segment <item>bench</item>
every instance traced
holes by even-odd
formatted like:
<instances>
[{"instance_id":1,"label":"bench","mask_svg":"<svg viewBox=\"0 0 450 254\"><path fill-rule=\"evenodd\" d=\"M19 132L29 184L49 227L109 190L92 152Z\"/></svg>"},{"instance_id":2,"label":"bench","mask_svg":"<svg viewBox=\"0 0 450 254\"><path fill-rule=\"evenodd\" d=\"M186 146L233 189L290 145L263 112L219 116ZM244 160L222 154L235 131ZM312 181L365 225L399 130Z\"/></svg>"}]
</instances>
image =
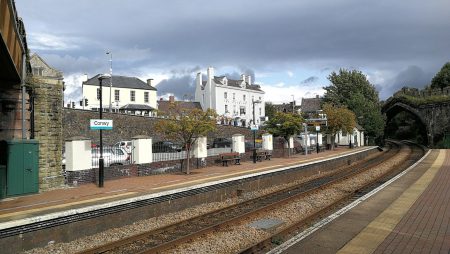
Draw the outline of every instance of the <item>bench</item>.
<instances>
[{"instance_id":1,"label":"bench","mask_svg":"<svg viewBox=\"0 0 450 254\"><path fill-rule=\"evenodd\" d=\"M256 151L256 160L262 162L263 158L265 160L270 160L272 155L270 151L266 150L264 150L260 149Z\"/></svg>"},{"instance_id":2,"label":"bench","mask_svg":"<svg viewBox=\"0 0 450 254\"><path fill-rule=\"evenodd\" d=\"M222 166L228 166L228 162L230 162L234 161L235 166L236 165L240 165L240 157L239 153L224 153L219 155L221 159L222 163Z\"/></svg>"}]
</instances>

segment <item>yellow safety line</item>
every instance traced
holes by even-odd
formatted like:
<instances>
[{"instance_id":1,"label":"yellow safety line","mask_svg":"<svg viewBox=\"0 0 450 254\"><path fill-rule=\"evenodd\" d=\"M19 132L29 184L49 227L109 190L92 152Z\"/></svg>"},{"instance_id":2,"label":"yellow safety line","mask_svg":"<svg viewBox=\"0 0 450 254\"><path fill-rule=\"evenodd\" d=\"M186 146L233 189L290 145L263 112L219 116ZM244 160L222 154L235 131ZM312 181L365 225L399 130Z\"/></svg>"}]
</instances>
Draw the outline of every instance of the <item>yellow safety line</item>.
<instances>
[{"instance_id":1,"label":"yellow safety line","mask_svg":"<svg viewBox=\"0 0 450 254\"><path fill-rule=\"evenodd\" d=\"M429 169L412 185L396 200L373 221L354 238L343 247L343 248L337 252L342 254L347 253L356 253L360 254L365 253L373 253L376 249L392 231L431 182L443 164L445 159L446 154L445 150L440 150L437 158Z\"/></svg>"},{"instance_id":2,"label":"yellow safety line","mask_svg":"<svg viewBox=\"0 0 450 254\"><path fill-rule=\"evenodd\" d=\"M96 198L85 200L74 202L62 204L58 205L32 209L17 212L2 214L1 213L0 218L2 218L16 216L27 214L29 214L35 212L43 211L58 208L62 208L75 205L87 203L97 201L115 198L130 195L138 193L136 192L129 192L125 193L119 194L112 196Z\"/></svg>"}]
</instances>

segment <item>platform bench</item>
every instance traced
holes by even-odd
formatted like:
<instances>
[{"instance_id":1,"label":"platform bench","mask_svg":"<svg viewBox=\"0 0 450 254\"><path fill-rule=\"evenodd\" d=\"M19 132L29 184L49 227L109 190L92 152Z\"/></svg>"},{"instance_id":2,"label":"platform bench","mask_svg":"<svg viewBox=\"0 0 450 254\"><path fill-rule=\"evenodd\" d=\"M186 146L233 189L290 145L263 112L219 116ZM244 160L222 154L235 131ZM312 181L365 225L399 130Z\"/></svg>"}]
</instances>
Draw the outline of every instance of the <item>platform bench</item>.
<instances>
[{"instance_id":1,"label":"platform bench","mask_svg":"<svg viewBox=\"0 0 450 254\"><path fill-rule=\"evenodd\" d=\"M263 158L265 160L270 160L272 155L270 151L266 150L264 150L260 149L256 151L256 160L262 162Z\"/></svg>"},{"instance_id":2,"label":"platform bench","mask_svg":"<svg viewBox=\"0 0 450 254\"><path fill-rule=\"evenodd\" d=\"M228 166L228 162L234 162L235 165L240 165L240 158L241 160L239 153L235 153L237 152L233 153L224 153L219 155L221 159L222 163L222 166Z\"/></svg>"}]
</instances>

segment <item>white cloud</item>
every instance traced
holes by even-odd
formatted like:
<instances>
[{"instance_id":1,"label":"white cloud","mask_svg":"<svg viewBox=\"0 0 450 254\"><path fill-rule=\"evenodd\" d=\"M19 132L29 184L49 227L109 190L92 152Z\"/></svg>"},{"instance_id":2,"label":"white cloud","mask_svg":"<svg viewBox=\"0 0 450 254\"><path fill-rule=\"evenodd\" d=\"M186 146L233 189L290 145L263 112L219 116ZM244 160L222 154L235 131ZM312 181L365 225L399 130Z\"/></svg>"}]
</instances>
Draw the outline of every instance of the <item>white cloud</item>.
<instances>
[{"instance_id":1,"label":"white cloud","mask_svg":"<svg viewBox=\"0 0 450 254\"><path fill-rule=\"evenodd\" d=\"M50 50L54 51L79 49L79 44L80 39L75 37L65 36L59 36L50 34L40 33L29 33L28 37L30 48L34 50Z\"/></svg>"},{"instance_id":2,"label":"white cloud","mask_svg":"<svg viewBox=\"0 0 450 254\"><path fill-rule=\"evenodd\" d=\"M276 104L281 103L287 103L292 100L292 96L293 94L298 105L301 101L301 98L309 98L314 97L318 95L322 96L324 94L324 90L320 88L316 88L312 87L311 88L307 88L296 86L288 86L282 87L275 85L263 85L261 90L265 91L265 100Z\"/></svg>"},{"instance_id":3,"label":"white cloud","mask_svg":"<svg viewBox=\"0 0 450 254\"><path fill-rule=\"evenodd\" d=\"M292 78L294 75L295 74L291 71L287 71L287 75Z\"/></svg>"}]
</instances>

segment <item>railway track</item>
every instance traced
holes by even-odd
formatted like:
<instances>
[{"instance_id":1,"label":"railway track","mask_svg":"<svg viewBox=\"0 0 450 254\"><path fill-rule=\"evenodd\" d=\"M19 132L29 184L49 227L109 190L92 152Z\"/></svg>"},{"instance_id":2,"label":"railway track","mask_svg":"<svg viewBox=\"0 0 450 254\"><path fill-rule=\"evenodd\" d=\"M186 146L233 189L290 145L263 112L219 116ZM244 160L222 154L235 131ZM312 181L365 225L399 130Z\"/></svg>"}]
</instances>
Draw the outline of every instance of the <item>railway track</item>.
<instances>
[{"instance_id":1,"label":"railway track","mask_svg":"<svg viewBox=\"0 0 450 254\"><path fill-rule=\"evenodd\" d=\"M376 157L344 167L334 174L314 179L298 185L241 203L209 213L202 215L161 228L150 231L101 246L81 252L79 253L158 253L174 246L191 240L208 233L212 232L232 223L236 223L241 220L267 211L324 188L329 185L344 181L349 178L376 166L389 159L397 155L403 145L395 142L390 142L388 149ZM253 246L242 251L252 252Z\"/></svg>"}]
</instances>

